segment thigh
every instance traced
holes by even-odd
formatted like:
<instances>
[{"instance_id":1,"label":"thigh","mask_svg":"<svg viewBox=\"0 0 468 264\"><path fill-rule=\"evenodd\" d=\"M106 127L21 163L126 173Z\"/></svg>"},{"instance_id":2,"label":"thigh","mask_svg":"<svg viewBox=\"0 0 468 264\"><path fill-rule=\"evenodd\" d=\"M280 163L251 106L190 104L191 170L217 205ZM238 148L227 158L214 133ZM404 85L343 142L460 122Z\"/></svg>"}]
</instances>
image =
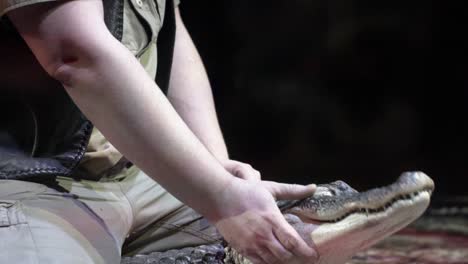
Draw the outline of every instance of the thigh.
<instances>
[{"instance_id":1,"label":"thigh","mask_svg":"<svg viewBox=\"0 0 468 264\"><path fill-rule=\"evenodd\" d=\"M145 254L158 251L164 251L169 249L208 244L219 242L220 236L215 227L199 214L189 207L185 205L169 193L161 186L137 168L131 168L132 172L121 182L124 192L132 205L134 212L134 223L131 232L124 245L123 250L123 255Z\"/></svg>"},{"instance_id":2,"label":"thigh","mask_svg":"<svg viewBox=\"0 0 468 264\"><path fill-rule=\"evenodd\" d=\"M133 213L130 205L117 181L111 179L98 182L94 181L82 180L78 181L70 178L58 177L58 185L69 195L75 198L77 202L95 215L101 224L106 227L106 229L120 249L129 231L133 221Z\"/></svg>"},{"instance_id":3,"label":"thigh","mask_svg":"<svg viewBox=\"0 0 468 264\"><path fill-rule=\"evenodd\" d=\"M75 196L58 192L43 185L27 182L3 180L0 183L0 216L1 220L0 231L0 263L114 263L120 263L120 249L114 238L101 218L83 203L77 200Z\"/></svg>"}]
</instances>

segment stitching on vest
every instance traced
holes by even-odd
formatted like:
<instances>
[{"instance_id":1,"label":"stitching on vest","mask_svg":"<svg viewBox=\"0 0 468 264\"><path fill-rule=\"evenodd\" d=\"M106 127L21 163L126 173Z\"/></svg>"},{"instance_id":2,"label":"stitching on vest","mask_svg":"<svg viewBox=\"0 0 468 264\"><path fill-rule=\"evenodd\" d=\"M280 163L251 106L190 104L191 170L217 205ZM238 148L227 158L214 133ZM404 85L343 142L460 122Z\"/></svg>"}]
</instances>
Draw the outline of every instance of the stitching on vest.
<instances>
[{"instance_id":1,"label":"stitching on vest","mask_svg":"<svg viewBox=\"0 0 468 264\"><path fill-rule=\"evenodd\" d=\"M78 164L84 154L87 145L88 137L93 126L89 120L85 120L86 124L84 130L83 136L79 140L80 144L79 148L75 152L72 158L73 161L69 169L61 169L50 167L52 168L32 168L21 170L17 170L6 172L0 172L0 176L9 179L13 174L15 178L19 177L23 177L36 176L33 174L60 174L65 176L71 173Z\"/></svg>"},{"instance_id":2,"label":"stitching on vest","mask_svg":"<svg viewBox=\"0 0 468 264\"><path fill-rule=\"evenodd\" d=\"M117 18L118 18L116 22L117 25L115 34L116 34L117 39L121 42L123 37L123 14L124 4L123 0L119 0L118 3L118 9Z\"/></svg>"},{"instance_id":3,"label":"stitching on vest","mask_svg":"<svg viewBox=\"0 0 468 264\"><path fill-rule=\"evenodd\" d=\"M4 173L2 173L3 175L8 176L9 176L13 174L20 176L21 176L21 173L25 173L36 172L48 173L57 172L63 172L66 170L62 169L51 168L53 167L49 168L34 168L18 171L12 171Z\"/></svg>"},{"instance_id":4,"label":"stitching on vest","mask_svg":"<svg viewBox=\"0 0 468 264\"><path fill-rule=\"evenodd\" d=\"M50 173L59 174L64 174L68 173L68 171L63 169L47 168L32 168L30 169L23 170L17 171L12 171L4 173L5 172L0 173L0 176L5 178L6 179L14 178L16 179L20 177L25 177L34 176L29 174L38 174L36 173L45 174L52 174ZM15 175L14 176L14 177L11 176Z\"/></svg>"},{"instance_id":5,"label":"stitching on vest","mask_svg":"<svg viewBox=\"0 0 468 264\"><path fill-rule=\"evenodd\" d=\"M83 117L85 124L86 122L83 135L79 141L80 143L80 148L75 151L75 155L72 157L73 161L71 165L69 167L69 172L67 173L70 173L75 169L79 162L82 158L86 150L87 145L89 137L91 133L93 126L90 121L84 118Z\"/></svg>"}]
</instances>

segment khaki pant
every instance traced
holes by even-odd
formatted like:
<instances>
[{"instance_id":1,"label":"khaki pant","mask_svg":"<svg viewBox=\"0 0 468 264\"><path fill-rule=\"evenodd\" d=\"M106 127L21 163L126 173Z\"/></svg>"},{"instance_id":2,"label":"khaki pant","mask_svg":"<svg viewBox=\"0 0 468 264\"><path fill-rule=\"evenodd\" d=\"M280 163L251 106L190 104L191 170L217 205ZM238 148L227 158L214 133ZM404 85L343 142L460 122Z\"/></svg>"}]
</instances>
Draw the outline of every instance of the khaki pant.
<instances>
[{"instance_id":1,"label":"khaki pant","mask_svg":"<svg viewBox=\"0 0 468 264\"><path fill-rule=\"evenodd\" d=\"M58 177L56 186L13 180L0 180L0 263L38 263L42 264L63 263L71 264L76 263L84 264L91 263L119 263L122 255L132 255L183 247L218 242L219 236L214 227L203 218L191 209L184 205L137 168L133 166L112 177L106 178L98 182L85 180L77 181L70 178Z\"/></svg>"}]
</instances>

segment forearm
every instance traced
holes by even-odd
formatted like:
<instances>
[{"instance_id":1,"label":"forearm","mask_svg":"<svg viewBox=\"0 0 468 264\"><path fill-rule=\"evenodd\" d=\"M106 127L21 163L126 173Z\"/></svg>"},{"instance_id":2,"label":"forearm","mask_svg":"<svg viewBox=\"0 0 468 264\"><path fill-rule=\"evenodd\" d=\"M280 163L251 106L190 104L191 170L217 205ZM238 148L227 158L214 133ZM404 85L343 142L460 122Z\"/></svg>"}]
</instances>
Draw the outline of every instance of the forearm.
<instances>
[{"instance_id":1,"label":"forearm","mask_svg":"<svg viewBox=\"0 0 468 264\"><path fill-rule=\"evenodd\" d=\"M168 99L181 117L206 148L218 159L228 159L228 152L222 134L217 117L211 87L204 67L201 59L181 19L178 10L176 15L177 27L173 64Z\"/></svg>"},{"instance_id":2,"label":"forearm","mask_svg":"<svg viewBox=\"0 0 468 264\"><path fill-rule=\"evenodd\" d=\"M208 217L216 218L208 214L215 212L214 208L217 194L224 188L231 176L221 167L187 127L152 80L130 53L118 44L111 48L116 51L117 56L108 56L87 70L96 74L90 76L82 75L76 75L70 86L66 88L75 102L85 114L122 153L181 200L202 213Z\"/></svg>"}]
</instances>

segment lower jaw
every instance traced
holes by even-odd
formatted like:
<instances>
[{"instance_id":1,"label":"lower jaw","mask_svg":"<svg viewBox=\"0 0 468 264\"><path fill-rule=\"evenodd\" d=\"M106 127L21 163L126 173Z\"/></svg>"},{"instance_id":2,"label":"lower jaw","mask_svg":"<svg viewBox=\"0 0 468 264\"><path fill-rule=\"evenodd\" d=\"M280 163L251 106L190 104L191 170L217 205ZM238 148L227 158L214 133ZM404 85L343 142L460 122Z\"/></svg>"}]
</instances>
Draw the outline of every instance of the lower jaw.
<instances>
[{"instance_id":1,"label":"lower jaw","mask_svg":"<svg viewBox=\"0 0 468 264\"><path fill-rule=\"evenodd\" d=\"M309 241L313 241L321 258L318 264L333 263L344 263L359 251L366 249L408 225L422 214L428 206L430 197L429 193L423 193L411 201L398 201L386 211L370 215L358 213L350 215L341 221L334 223L321 222L316 220L308 219L304 219L304 225L312 227L310 233L308 231Z\"/></svg>"}]
</instances>

